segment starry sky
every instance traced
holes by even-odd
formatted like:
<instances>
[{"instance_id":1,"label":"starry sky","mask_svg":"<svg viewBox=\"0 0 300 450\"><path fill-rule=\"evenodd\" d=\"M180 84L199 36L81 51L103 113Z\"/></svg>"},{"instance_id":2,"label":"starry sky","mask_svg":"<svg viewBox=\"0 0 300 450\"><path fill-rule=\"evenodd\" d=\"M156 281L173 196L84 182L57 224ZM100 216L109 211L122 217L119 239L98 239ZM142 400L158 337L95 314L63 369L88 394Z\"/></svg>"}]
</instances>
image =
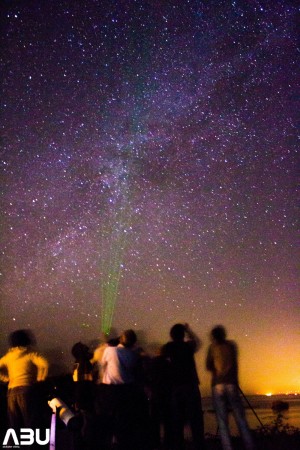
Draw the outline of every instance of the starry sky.
<instances>
[{"instance_id":1,"label":"starry sky","mask_svg":"<svg viewBox=\"0 0 300 450\"><path fill-rule=\"evenodd\" d=\"M299 60L296 26L297 2L292 0L114 0L2 0L1 5L1 211L1 353L7 349L6 335L16 328L31 328L36 334L39 346L56 366L61 361L68 368L71 344L80 340L88 344L100 336L101 330L135 328L143 347L149 348L167 341L169 328L176 322L188 322L204 343L197 362L204 393L209 390L209 375L205 372L204 360L211 327L222 322L239 345L241 386L245 391L254 393L300 391L299 289L296 242L296 173L297 159L296 134L296 100Z\"/></svg>"}]
</instances>

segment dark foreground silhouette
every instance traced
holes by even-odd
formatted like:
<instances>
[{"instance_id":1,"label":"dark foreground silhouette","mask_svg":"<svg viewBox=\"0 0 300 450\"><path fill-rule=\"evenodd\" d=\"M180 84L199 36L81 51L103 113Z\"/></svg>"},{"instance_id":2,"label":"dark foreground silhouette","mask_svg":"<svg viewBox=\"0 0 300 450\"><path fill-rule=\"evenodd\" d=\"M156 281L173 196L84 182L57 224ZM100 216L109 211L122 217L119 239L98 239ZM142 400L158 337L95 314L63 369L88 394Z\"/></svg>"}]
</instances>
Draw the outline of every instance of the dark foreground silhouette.
<instances>
[{"instance_id":1,"label":"dark foreground silhouette","mask_svg":"<svg viewBox=\"0 0 300 450\"><path fill-rule=\"evenodd\" d=\"M125 330L119 338L105 342L97 349L102 356L95 373L92 355L87 346L79 342L71 349L75 359L73 373L56 377L39 376L39 364L43 369L47 364L27 347L27 341L20 347L19 342L13 344L8 357L2 358L2 380L9 380L0 384L0 444L5 448L23 447L37 449L50 447L61 450L222 450L220 435L204 435L201 396L198 386L199 381L194 362L194 354L199 347L199 341L187 324L177 324L171 328L171 341L164 345L156 357L151 357L136 345L136 333L132 330ZM300 450L300 430L286 424L281 413L287 406L276 404L273 410L278 413L273 423L251 431L255 450ZM26 388L30 386L30 422L26 422L27 415L20 416L19 428L13 426L9 405L14 391L22 401L25 394L24 383ZM240 438L232 437L232 450L245 449ZM26 445L26 430L31 432L32 443ZM27 336L24 329L20 336Z\"/></svg>"},{"instance_id":2,"label":"dark foreground silhouette","mask_svg":"<svg viewBox=\"0 0 300 450\"><path fill-rule=\"evenodd\" d=\"M118 445L114 442L100 446L97 437L89 436L90 442L82 441L82 433L88 433L86 420L81 413L76 413L72 406L76 396L74 396L74 384L71 375L61 376L62 377L50 378L39 385L35 391L39 398L41 422L46 429L50 427L52 412L48 404L49 397L57 396L61 397L66 404L70 405L70 409L74 415L75 420L67 426L59 417L56 424L56 450L88 450L92 449L103 450L113 449L118 450ZM256 429L253 433L255 443L258 450L299 450L300 446L300 429L288 426L284 422L281 415L279 414L271 424ZM9 427L6 413L7 409L6 398L7 388L5 384L0 384L0 442L2 443L6 432ZM222 446L218 435L210 435L206 434L206 450L222 450ZM239 436L232 439L234 450L243 450L243 445ZM193 446L188 437L185 439L185 450L193 450ZM105 428L107 424L95 421L94 424L100 427L99 431L101 435L101 427ZM49 444L42 446L40 445L36 448L49 448ZM145 449L149 448L149 444L145 444ZM158 449L164 450L163 446ZM94 443L92 439L96 439Z\"/></svg>"}]
</instances>

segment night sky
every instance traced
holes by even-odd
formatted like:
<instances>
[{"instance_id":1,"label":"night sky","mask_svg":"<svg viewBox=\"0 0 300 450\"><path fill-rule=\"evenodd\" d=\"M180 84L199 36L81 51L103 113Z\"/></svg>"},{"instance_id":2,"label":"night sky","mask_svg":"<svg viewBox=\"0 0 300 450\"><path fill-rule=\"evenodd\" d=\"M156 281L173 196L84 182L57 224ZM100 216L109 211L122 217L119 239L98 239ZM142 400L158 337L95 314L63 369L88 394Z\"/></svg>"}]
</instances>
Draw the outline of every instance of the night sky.
<instances>
[{"instance_id":1,"label":"night sky","mask_svg":"<svg viewBox=\"0 0 300 450\"><path fill-rule=\"evenodd\" d=\"M176 0L1 0L1 211L1 352L6 351L6 335L16 328L31 328L36 334L39 346L56 365L63 361L67 368L71 360L70 347L78 340L88 343L100 336L101 330L135 328L144 348L167 342L169 328L176 322L188 322L204 343L197 360L203 390L208 392L209 380L203 361L209 341L208 334L213 325L222 323L239 345L241 388L253 393L300 391L299 291L296 240L296 179L297 175L296 104L299 58L297 50L296 1L261 0Z\"/></svg>"}]
</instances>

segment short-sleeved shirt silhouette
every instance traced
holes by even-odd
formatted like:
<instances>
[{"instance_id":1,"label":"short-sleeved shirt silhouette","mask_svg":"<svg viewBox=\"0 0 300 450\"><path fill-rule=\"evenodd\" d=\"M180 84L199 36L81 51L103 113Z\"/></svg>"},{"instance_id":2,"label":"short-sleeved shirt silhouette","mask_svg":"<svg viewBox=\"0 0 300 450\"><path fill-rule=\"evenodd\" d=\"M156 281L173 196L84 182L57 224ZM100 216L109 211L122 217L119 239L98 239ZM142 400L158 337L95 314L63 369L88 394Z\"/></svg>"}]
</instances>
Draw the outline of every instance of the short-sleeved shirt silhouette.
<instances>
[{"instance_id":1,"label":"short-sleeved shirt silhouette","mask_svg":"<svg viewBox=\"0 0 300 450\"><path fill-rule=\"evenodd\" d=\"M127 348L120 344L116 347L112 347L108 346L104 351L101 363L103 368L103 384L129 384L134 383L135 379L138 357L136 353L131 348Z\"/></svg>"}]
</instances>

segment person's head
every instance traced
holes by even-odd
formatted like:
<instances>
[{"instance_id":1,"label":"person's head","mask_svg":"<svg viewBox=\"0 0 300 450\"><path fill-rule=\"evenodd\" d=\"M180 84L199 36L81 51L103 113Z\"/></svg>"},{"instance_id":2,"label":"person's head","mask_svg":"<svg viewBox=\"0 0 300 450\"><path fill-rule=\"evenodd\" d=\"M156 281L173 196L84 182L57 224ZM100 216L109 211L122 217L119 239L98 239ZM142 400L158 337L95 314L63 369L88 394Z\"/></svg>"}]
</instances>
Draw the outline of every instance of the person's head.
<instances>
[{"instance_id":1,"label":"person's head","mask_svg":"<svg viewBox=\"0 0 300 450\"><path fill-rule=\"evenodd\" d=\"M80 342L77 342L77 343L73 345L72 350L71 349L72 354L77 361L83 360L87 360L91 359L92 355L92 353L90 353L89 348L88 346Z\"/></svg>"},{"instance_id":2,"label":"person's head","mask_svg":"<svg viewBox=\"0 0 300 450\"><path fill-rule=\"evenodd\" d=\"M214 327L211 332L211 338L218 343L221 343L225 341L227 335L225 327L221 325L218 325Z\"/></svg>"},{"instance_id":3,"label":"person's head","mask_svg":"<svg viewBox=\"0 0 300 450\"><path fill-rule=\"evenodd\" d=\"M111 338L107 340L107 344L112 347L116 347L120 342L120 337L114 337L116 338Z\"/></svg>"},{"instance_id":4,"label":"person's head","mask_svg":"<svg viewBox=\"0 0 300 450\"><path fill-rule=\"evenodd\" d=\"M179 323L172 326L172 327L170 331L170 337L171 337L173 341L182 341L184 340L186 328L185 325Z\"/></svg>"},{"instance_id":5,"label":"person's head","mask_svg":"<svg viewBox=\"0 0 300 450\"><path fill-rule=\"evenodd\" d=\"M32 333L28 330L20 329L22 330L17 330L13 332L9 335L9 343L11 347L28 347L34 344L34 338Z\"/></svg>"},{"instance_id":6,"label":"person's head","mask_svg":"<svg viewBox=\"0 0 300 450\"><path fill-rule=\"evenodd\" d=\"M120 343L125 347L129 348L133 347L137 340L137 338L136 334L133 329L124 330L120 337Z\"/></svg>"}]
</instances>

